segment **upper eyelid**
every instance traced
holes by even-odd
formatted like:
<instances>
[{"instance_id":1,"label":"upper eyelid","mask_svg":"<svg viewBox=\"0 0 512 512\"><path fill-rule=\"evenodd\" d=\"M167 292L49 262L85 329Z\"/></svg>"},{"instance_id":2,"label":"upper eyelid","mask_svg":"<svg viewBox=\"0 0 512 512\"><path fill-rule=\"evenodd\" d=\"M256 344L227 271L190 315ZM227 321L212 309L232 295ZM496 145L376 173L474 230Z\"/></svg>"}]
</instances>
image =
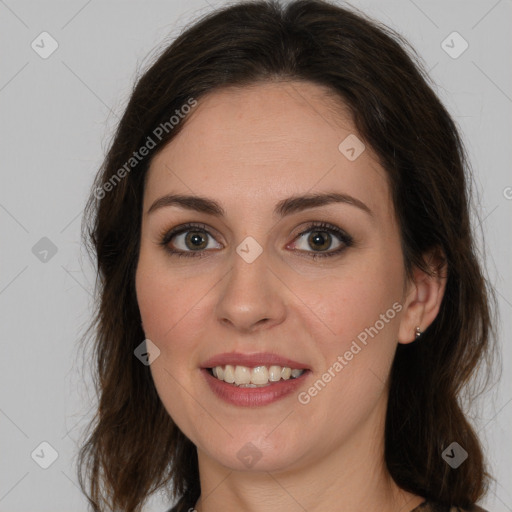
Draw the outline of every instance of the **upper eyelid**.
<instances>
[{"instance_id":1,"label":"upper eyelid","mask_svg":"<svg viewBox=\"0 0 512 512\"><path fill-rule=\"evenodd\" d=\"M160 238L164 238L176 236L188 231L193 231L194 229L198 231L204 231L213 237L212 231L217 234L217 230L205 224L199 223L186 223L181 225L176 226L170 229L164 229L161 234Z\"/></svg>"}]
</instances>

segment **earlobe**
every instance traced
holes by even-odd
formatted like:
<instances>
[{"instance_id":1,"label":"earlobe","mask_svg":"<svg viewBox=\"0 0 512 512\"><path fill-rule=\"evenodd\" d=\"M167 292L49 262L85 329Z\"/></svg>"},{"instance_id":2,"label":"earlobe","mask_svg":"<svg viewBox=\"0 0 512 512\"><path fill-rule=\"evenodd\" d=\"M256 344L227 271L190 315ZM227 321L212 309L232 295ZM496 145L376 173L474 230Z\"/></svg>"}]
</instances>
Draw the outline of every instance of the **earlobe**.
<instances>
[{"instance_id":1,"label":"earlobe","mask_svg":"<svg viewBox=\"0 0 512 512\"><path fill-rule=\"evenodd\" d=\"M446 286L446 264L443 258L431 258L427 259L432 270L428 273L416 267L413 272L413 277L410 282L404 305L404 311L401 320L398 335L398 342L404 344L410 343L421 337L421 335L435 319L440 309Z\"/></svg>"}]
</instances>

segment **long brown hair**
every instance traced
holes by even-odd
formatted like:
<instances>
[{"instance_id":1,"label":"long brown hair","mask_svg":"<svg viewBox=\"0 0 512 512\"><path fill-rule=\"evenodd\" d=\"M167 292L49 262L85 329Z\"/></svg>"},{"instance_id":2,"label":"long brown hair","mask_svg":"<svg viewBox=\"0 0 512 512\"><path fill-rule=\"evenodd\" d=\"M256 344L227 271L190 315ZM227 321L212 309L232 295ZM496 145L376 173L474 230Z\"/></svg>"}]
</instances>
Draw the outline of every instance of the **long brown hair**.
<instances>
[{"instance_id":1,"label":"long brown hair","mask_svg":"<svg viewBox=\"0 0 512 512\"><path fill-rule=\"evenodd\" d=\"M328 87L349 107L359 136L375 151L389 176L395 210L399 222L406 271L410 272L415 266L432 271L423 256L434 248L444 255L448 271L446 290L439 315L417 342L399 346L392 366L385 434L385 461L391 475L399 487L442 504L467 507L483 496L487 480L481 446L459 403L459 394L490 353L492 334L491 293L477 261L469 215L470 193L469 167L456 125L437 97L413 52L399 35L355 12L321 0L298 0L283 6L276 2L258 1L240 3L209 13L190 27L162 52L136 84L98 176L86 210L83 237L97 260L98 308L93 326L95 382L99 405L79 454L79 482L94 510L140 511L146 499L156 490L166 490L170 498L179 498L182 510L194 505L200 493L196 448L171 420L158 396L148 368L134 356L134 350L144 339L134 285L139 250L144 179L152 157L185 126L186 116L174 125L169 120L178 110L207 94L226 86L243 86L271 80L304 80ZM442 453L455 440L470 456L456 471L443 460ZM137 152L144 146L151 147L144 158Z\"/></svg>"}]
</instances>

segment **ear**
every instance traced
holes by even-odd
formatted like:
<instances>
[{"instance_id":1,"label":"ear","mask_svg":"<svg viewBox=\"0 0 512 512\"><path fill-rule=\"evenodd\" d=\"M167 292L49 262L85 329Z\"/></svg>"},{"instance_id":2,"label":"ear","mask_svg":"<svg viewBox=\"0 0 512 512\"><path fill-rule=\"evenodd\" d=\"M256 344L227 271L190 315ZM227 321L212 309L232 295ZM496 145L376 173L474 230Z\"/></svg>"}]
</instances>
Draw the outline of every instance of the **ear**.
<instances>
[{"instance_id":1,"label":"ear","mask_svg":"<svg viewBox=\"0 0 512 512\"><path fill-rule=\"evenodd\" d=\"M398 333L398 342L404 344L413 342L416 338L416 329L418 326L421 332L425 331L428 327L435 319L439 311L445 290L447 278L447 267L445 257L438 249L425 255L424 259L430 271L430 274L416 267L414 268L412 278L408 283L405 295L404 306Z\"/></svg>"}]
</instances>

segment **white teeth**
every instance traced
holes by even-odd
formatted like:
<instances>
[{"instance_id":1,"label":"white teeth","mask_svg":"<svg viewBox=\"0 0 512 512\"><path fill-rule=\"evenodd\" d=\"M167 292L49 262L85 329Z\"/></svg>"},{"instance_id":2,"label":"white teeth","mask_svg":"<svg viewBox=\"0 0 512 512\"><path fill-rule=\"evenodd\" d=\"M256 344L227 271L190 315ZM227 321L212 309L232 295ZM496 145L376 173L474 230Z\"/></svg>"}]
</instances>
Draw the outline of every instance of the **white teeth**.
<instances>
[{"instance_id":1,"label":"white teeth","mask_svg":"<svg viewBox=\"0 0 512 512\"><path fill-rule=\"evenodd\" d=\"M260 385L267 384L269 380L269 374L268 369L264 366L260 366L252 369L251 374L251 380L252 384L258 384Z\"/></svg>"},{"instance_id":2,"label":"white teeth","mask_svg":"<svg viewBox=\"0 0 512 512\"><path fill-rule=\"evenodd\" d=\"M269 369L268 375L269 377L269 381L274 382L279 381L281 378L281 368L280 366L272 365Z\"/></svg>"},{"instance_id":3,"label":"white teeth","mask_svg":"<svg viewBox=\"0 0 512 512\"><path fill-rule=\"evenodd\" d=\"M230 383L234 383L235 381L234 367L231 365L226 365L224 369L224 373L223 378L224 381Z\"/></svg>"},{"instance_id":4,"label":"white teeth","mask_svg":"<svg viewBox=\"0 0 512 512\"><path fill-rule=\"evenodd\" d=\"M235 380L234 382L236 385L247 384L251 383L251 372L250 368L243 366L239 366L237 365L235 369L235 374L234 372Z\"/></svg>"},{"instance_id":5,"label":"white teeth","mask_svg":"<svg viewBox=\"0 0 512 512\"><path fill-rule=\"evenodd\" d=\"M273 365L269 367L265 366L259 366L252 368L241 365L227 365L224 367L218 366L211 369L213 376L220 380L242 387L257 387L266 386L273 382L277 382L282 379L287 380L297 378L303 374L305 370L301 369L292 369L289 367L282 367L277 365Z\"/></svg>"}]
</instances>

